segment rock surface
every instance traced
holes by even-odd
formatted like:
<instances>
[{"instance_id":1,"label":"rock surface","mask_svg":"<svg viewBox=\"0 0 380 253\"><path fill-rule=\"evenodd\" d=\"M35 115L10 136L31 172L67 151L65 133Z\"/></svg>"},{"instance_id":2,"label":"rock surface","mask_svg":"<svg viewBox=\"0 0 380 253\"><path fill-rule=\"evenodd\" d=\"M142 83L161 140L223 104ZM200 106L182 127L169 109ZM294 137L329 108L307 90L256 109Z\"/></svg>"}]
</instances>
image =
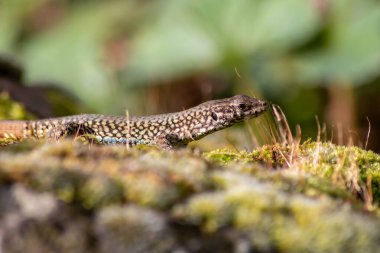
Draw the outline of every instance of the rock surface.
<instances>
[{"instance_id":1,"label":"rock surface","mask_svg":"<svg viewBox=\"0 0 380 253\"><path fill-rule=\"evenodd\" d=\"M265 146L252 152L217 150L202 154L185 150L166 152L151 148L139 147L130 150L120 146L102 147L85 145L70 141L56 143L27 143L1 148L0 155L0 252L184 252L377 252L380 245L380 228L379 210L376 205L380 197L379 192L380 159L379 155L353 147L340 147L327 143L306 143L297 147Z\"/></svg>"}]
</instances>

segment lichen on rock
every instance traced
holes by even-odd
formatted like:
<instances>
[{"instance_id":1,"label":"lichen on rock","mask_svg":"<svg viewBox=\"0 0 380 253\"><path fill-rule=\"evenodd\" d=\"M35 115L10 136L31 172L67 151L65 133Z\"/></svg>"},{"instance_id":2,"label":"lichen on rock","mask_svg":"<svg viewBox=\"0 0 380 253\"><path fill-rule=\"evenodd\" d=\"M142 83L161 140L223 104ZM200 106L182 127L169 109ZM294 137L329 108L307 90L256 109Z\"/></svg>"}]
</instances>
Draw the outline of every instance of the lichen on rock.
<instances>
[{"instance_id":1,"label":"lichen on rock","mask_svg":"<svg viewBox=\"0 0 380 253\"><path fill-rule=\"evenodd\" d=\"M379 220L377 203L379 199L379 155L356 147L342 147L327 143L308 142L297 146L268 145L252 151L232 151L224 149L198 154L189 150L163 151L153 148L144 147L129 149L122 146L90 146L68 140L53 143L29 142L3 148L0 153L1 206L8 208L0 220L3 227L4 238L11 238L3 247L8 252L17 252L19 240L23 240L21 248L33 252L52 252L57 249L67 252L201 252L209 251L226 252L246 252L250 251L269 252L347 252L376 252L380 245ZM23 189L23 196L36 196L22 199L22 204L4 204L15 203L16 189ZM10 217L11 212L18 215L16 220ZM74 240L79 234L81 239Z\"/></svg>"}]
</instances>

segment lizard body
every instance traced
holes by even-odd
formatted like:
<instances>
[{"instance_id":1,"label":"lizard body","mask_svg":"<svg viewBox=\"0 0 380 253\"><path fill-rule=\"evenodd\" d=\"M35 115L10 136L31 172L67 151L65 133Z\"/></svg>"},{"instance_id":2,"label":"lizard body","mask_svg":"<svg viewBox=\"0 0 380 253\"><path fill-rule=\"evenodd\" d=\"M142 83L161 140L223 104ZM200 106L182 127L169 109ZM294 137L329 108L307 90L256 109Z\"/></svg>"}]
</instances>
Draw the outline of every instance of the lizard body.
<instances>
[{"instance_id":1,"label":"lizard body","mask_svg":"<svg viewBox=\"0 0 380 253\"><path fill-rule=\"evenodd\" d=\"M238 122L258 116L269 108L269 104L265 101L243 95L239 95L229 98L209 101L189 109L180 112L149 116L132 117L122 116L114 116L91 114L86 114L54 118L37 120L23 121L0 121L0 138L14 138L18 139L33 138L42 139L40 138L58 139L64 136L80 136L92 141L103 144L123 144L131 146L138 144L155 145L165 149L170 149L176 146L185 145L190 142L221 129L228 127Z\"/></svg>"}]
</instances>

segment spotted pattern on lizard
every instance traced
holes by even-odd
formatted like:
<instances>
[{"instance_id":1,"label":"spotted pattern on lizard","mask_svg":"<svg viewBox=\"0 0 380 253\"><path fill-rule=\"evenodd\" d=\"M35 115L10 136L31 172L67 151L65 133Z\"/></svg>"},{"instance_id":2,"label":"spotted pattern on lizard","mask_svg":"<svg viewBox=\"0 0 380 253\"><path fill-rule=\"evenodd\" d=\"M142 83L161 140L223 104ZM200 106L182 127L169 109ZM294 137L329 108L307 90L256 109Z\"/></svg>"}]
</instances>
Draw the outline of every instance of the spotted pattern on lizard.
<instances>
[{"instance_id":1,"label":"spotted pattern on lizard","mask_svg":"<svg viewBox=\"0 0 380 253\"><path fill-rule=\"evenodd\" d=\"M0 138L14 137L19 139L34 138L40 139L44 138L53 139L58 139L65 136L79 136L90 141L102 144L124 144L130 146L139 144L154 145L166 149L170 149L177 146L182 146L194 140L197 140L207 135L230 126L236 123L259 116L269 108L269 103L263 100L258 99L243 95L237 95L230 98L209 101L189 109L180 112L149 116L134 117L120 116L114 116L91 114L86 114L38 120L24 121L0 121Z\"/></svg>"}]
</instances>

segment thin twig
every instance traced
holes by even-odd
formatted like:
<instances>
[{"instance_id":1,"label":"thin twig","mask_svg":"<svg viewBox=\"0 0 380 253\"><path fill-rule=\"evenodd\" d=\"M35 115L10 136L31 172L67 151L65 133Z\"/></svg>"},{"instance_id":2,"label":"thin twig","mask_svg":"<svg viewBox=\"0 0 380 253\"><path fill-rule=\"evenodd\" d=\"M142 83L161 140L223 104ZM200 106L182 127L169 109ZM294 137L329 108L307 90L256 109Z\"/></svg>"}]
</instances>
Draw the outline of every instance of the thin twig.
<instances>
[{"instance_id":1,"label":"thin twig","mask_svg":"<svg viewBox=\"0 0 380 253\"><path fill-rule=\"evenodd\" d=\"M371 130L371 124L369 119L367 115L366 119L367 119L369 125L366 139L365 146L365 150L367 150L367 147L370 134Z\"/></svg>"}]
</instances>

